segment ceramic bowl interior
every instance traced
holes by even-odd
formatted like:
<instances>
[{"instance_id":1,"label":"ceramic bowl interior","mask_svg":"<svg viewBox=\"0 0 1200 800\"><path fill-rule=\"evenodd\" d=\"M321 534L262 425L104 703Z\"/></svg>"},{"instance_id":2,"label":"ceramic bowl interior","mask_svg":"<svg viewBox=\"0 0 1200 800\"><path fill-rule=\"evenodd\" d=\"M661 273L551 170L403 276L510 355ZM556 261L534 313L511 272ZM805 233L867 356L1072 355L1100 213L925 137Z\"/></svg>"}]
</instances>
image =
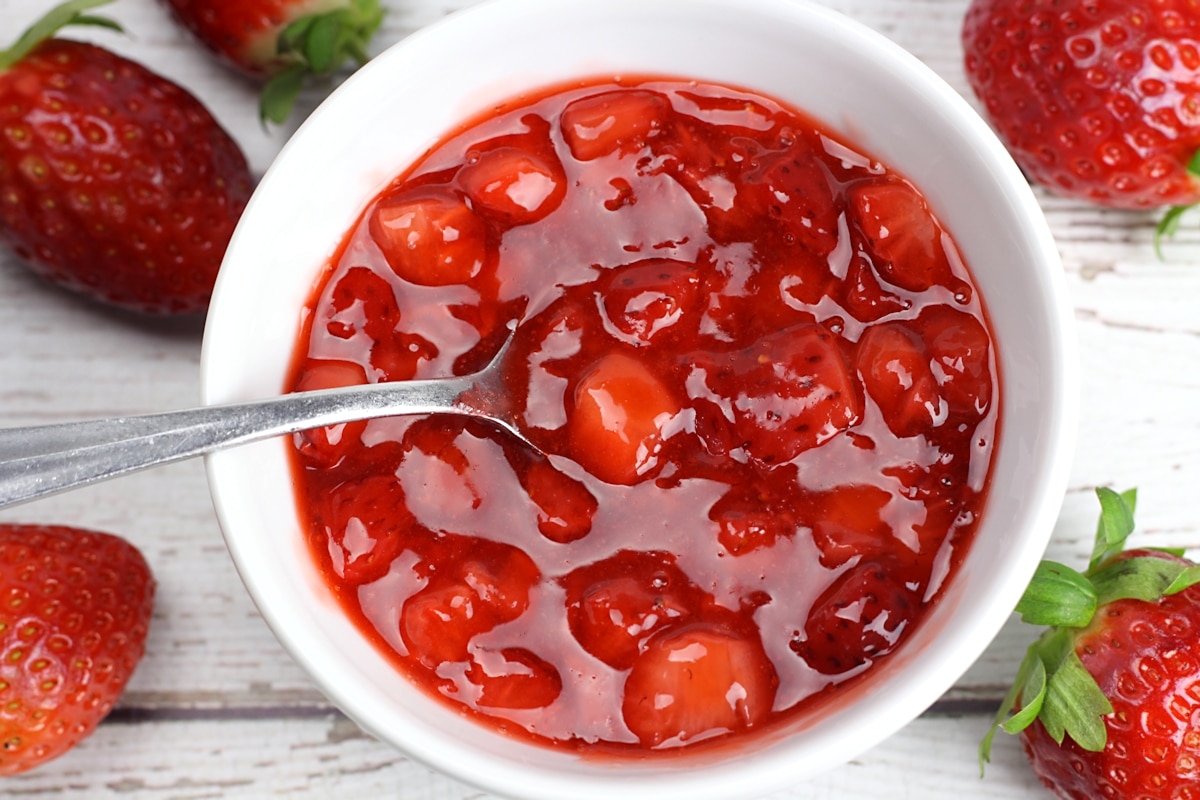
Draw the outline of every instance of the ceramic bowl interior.
<instances>
[{"instance_id":1,"label":"ceramic bowl interior","mask_svg":"<svg viewBox=\"0 0 1200 800\"><path fill-rule=\"evenodd\" d=\"M305 305L320 270L371 197L446 132L500 100L571 78L641 73L696 78L758 90L801 108L915 181L958 242L984 297L998 342L1003 391L1001 433L987 511L972 549L935 612L902 648L848 695L788 727L715 753L638 761L588 759L503 738L418 692L348 623L312 565L299 526L284 442L276 440L222 452L207 459L211 490L227 544L249 592L278 638L333 702L368 731L435 768L495 793L536 798L729 798L758 796L795 783L865 751L919 715L976 660L1004 623L1048 542L1065 490L1076 426L1076 364L1071 314L1056 250L1030 188L987 127L964 100L920 62L881 36L823 7L787 0L491 0L423 29L376 58L337 90L301 127L262 180L231 243L208 317L202 360L203 400L217 404L280 393Z\"/></svg>"}]
</instances>

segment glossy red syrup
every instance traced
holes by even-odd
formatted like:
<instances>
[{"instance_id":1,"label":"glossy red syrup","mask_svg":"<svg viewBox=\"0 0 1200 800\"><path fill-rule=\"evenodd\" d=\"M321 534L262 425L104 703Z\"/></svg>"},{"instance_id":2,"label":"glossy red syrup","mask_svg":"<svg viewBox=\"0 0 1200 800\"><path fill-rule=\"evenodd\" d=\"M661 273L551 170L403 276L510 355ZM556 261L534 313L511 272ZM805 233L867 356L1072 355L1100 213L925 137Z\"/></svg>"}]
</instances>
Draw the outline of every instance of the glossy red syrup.
<instances>
[{"instance_id":1,"label":"glossy red syrup","mask_svg":"<svg viewBox=\"0 0 1200 800\"><path fill-rule=\"evenodd\" d=\"M386 419L309 432L294 439L298 497L313 557L348 615L413 682L498 729L562 747L610 752L667 751L771 726L872 670L922 622L969 545L985 500L1000 398L995 355L980 299L949 235L910 182L793 109L753 93L695 82L649 79L560 86L504 104L449 136L370 203L311 299L289 389L465 374L486 364L518 321L506 379L520 420L542 455L486 424L449 417Z\"/></svg>"}]
</instances>

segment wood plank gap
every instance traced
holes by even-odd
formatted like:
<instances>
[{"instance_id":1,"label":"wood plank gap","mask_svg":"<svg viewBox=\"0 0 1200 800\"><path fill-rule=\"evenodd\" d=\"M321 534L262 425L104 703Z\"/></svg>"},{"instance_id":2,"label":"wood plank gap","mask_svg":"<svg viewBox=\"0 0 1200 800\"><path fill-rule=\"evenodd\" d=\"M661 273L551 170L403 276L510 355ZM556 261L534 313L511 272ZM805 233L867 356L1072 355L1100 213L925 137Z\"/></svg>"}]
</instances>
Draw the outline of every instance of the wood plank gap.
<instances>
[{"instance_id":1,"label":"wood plank gap","mask_svg":"<svg viewBox=\"0 0 1200 800\"><path fill-rule=\"evenodd\" d=\"M295 719L300 720L345 717L341 711L330 705L274 705L208 707L118 706L105 719L106 724L135 724L151 722L240 721L258 721ZM974 717L992 717L1001 701L1001 697L991 698L955 698L938 700L920 716L928 719Z\"/></svg>"}]
</instances>

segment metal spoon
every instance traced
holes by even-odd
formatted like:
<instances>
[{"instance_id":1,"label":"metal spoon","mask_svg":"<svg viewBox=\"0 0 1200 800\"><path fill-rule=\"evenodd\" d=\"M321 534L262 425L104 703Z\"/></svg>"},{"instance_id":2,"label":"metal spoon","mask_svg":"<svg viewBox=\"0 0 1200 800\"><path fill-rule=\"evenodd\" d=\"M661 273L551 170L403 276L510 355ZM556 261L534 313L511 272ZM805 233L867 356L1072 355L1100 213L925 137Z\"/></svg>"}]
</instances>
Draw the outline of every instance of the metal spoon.
<instances>
[{"instance_id":1,"label":"metal spoon","mask_svg":"<svg viewBox=\"0 0 1200 800\"><path fill-rule=\"evenodd\" d=\"M385 416L442 413L471 416L491 421L530 447L534 447L511 418L507 396L501 381L503 361L511 341L511 336L488 366L475 374L451 378L383 383L289 394L262 400L153 414L0 430L0 508L153 466L180 460L252 441L340 423Z\"/></svg>"}]
</instances>

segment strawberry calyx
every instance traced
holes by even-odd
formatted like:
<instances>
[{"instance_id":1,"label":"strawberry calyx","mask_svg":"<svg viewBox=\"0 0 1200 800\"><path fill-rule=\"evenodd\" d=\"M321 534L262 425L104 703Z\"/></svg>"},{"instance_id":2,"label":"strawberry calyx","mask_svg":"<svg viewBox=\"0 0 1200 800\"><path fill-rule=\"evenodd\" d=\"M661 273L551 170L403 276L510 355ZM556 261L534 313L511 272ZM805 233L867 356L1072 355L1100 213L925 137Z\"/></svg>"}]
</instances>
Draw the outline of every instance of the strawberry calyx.
<instances>
[{"instance_id":1,"label":"strawberry calyx","mask_svg":"<svg viewBox=\"0 0 1200 800\"><path fill-rule=\"evenodd\" d=\"M1161 246L1163 238L1172 238L1178 230L1183 214L1200 203L1193 203L1174 206L1168 209L1156 227L1154 241L1155 250L1160 260L1164 260ZM1186 168L1187 174L1200 186L1200 149L1191 158Z\"/></svg>"},{"instance_id":2,"label":"strawberry calyx","mask_svg":"<svg viewBox=\"0 0 1200 800\"><path fill-rule=\"evenodd\" d=\"M122 26L108 18L87 13L92 9L110 3L114 0L69 0L53 8L23 32L9 48L0 52L0 72L3 72L19 62L39 44L55 35L61 29L68 26L93 26L123 32Z\"/></svg>"},{"instance_id":3,"label":"strawberry calyx","mask_svg":"<svg viewBox=\"0 0 1200 800\"><path fill-rule=\"evenodd\" d=\"M1093 550L1087 569L1081 572L1051 560L1042 561L1016 608L1023 622L1049 627L1028 650L987 734L979 745L980 768L989 760L992 741L999 730L1016 735L1038 720L1059 745L1067 735L1084 750L1100 752L1108 741L1104 717L1114 709L1075 651L1076 638L1095 621L1097 612L1111 602L1128 598L1152 603L1200 582L1200 567L1182 559L1180 550L1142 549L1125 553L1125 542L1133 531L1136 490L1119 493L1102 486L1095 491L1102 507Z\"/></svg>"},{"instance_id":4,"label":"strawberry calyx","mask_svg":"<svg viewBox=\"0 0 1200 800\"><path fill-rule=\"evenodd\" d=\"M311 77L326 77L350 60L361 66L370 58L366 48L382 22L383 11L378 0L351 0L346 6L329 11L302 16L288 24L280 33L277 42L279 58L285 65L265 83L260 100L260 117L264 123L281 123L288 117L305 82Z\"/></svg>"}]
</instances>

